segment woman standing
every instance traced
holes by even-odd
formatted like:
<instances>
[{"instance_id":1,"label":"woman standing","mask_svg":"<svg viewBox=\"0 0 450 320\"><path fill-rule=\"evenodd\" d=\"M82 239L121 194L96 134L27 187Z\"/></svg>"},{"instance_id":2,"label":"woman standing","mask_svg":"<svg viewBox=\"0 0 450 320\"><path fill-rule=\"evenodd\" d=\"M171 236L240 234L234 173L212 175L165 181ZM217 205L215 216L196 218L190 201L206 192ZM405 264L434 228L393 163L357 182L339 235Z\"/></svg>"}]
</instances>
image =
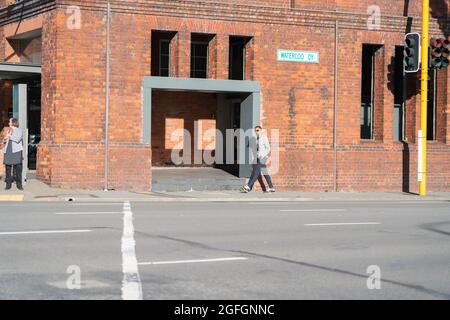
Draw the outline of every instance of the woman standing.
<instances>
[{"instance_id":1,"label":"woman standing","mask_svg":"<svg viewBox=\"0 0 450 320\"><path fill-rule=\"evenodd\" d=\"M9 130L4 140L5 145L3 149L4 155L4 161L6 173L5 178L6 185L5 190L11 189L12 182L15 181L18 189L23 191L22 182L22 163L23 159L22 155L23 147L22 145L23 135L22 131L19 127L19 123L17 119L11 118L9 121Z\"/></svg>"}]
</instances>

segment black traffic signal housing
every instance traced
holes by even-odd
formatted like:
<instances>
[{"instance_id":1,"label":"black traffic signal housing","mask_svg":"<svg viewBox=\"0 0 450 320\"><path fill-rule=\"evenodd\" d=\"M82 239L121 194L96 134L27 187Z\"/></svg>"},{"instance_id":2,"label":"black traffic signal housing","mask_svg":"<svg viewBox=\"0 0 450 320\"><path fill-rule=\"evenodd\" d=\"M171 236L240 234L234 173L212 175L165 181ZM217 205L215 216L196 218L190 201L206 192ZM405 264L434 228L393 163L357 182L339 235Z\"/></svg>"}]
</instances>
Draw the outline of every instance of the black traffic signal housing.
<instances>
[{"instance_id":1,"label":"black traffic signal housing","mask_svg":"<svg viewBox=\"0 0 450 320\"><path fill-rule=\"evenodd\" d=\"M431 39L430 44L430 67L434 69L439 69L448 67L450 63L450 41L447 39Z\"/></svg>"},{"instance_id":2,"label":"black traffic signal housing","mask_svg":"<svg viewBox=\"0 0 450 320\"><path fill-rule=\"evenodd\" d=\"M405 35L404 58L403 62L404 68L405 73L411 73L416 72L420 69L421 57L421 37L419 33L409 33Z\"/></svg>"}]
</instances>

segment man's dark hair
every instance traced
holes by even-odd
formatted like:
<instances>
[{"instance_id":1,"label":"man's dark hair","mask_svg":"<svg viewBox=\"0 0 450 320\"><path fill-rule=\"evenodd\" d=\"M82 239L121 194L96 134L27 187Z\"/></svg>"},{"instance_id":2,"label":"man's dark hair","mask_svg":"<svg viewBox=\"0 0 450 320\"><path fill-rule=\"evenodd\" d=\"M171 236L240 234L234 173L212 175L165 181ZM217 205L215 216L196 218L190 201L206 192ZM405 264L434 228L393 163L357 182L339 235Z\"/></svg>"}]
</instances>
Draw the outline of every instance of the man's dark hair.
<instances>
[{"instance_id":1,"label":"man's dark hair","mask_svg":"<svg viewBox=\"0 0 450 320\"><path fill-rule=\"evenodd\" d=\"M11 118L10 120L13 126L18 127L19 127L19 121L15 118Z\"/></svg>"},{"instance_id":2,"label":"man's dark hair","mask_svg":"<svg viewBox=\"0 0 450 320\"><path fill-rule=\"evenodd\" d=\"M262 127L259 125L255 126L255 129L259 129L258 128L262 130Z\"/></svg>"}]
</instances>

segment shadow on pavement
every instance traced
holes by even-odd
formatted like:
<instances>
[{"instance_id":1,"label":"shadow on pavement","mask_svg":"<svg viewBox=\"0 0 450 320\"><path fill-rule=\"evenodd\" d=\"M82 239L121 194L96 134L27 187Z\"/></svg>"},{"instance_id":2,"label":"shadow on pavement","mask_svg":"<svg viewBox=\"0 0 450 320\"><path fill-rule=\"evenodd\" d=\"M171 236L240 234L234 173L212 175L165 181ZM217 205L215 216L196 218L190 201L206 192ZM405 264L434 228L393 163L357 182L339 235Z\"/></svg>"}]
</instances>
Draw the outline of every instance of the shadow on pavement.
<instances>
[{"instance_id":1,"label":"shadow on pavement","mask_svg":"<svg viewBox=\"0 0 450 320\"><path fill-rule=\"evenodd\" d=\"M369 278L367 274L360 274L345 270L318 265L306 262L293 260L285 258L239 250L217 248L193 241L161 235L154 235L142 232L136 231L136 234L147 237L178 242L192 247L215 251L229 252L266 259L274 260L287 263L321 270L346 275L365 279ZM391 284L414 290L440 298L446 299L450 299L450 294L444 293L418 285L410 284L383 278L382 282Z\"/></svg>"}]
</instances>

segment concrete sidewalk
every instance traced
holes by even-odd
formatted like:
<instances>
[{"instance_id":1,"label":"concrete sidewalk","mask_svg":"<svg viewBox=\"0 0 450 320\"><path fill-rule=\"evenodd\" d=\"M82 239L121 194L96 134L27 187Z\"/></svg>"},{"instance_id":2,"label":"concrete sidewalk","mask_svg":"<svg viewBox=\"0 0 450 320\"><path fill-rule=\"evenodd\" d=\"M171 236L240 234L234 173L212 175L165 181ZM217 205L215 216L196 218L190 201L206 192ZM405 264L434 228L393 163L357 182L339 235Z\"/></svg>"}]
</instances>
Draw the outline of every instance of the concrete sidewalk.
<instances>
[{"instance_id":1,"label":"concrete sidewalk","mask_svg":"<svg viewBox=\"0 0 450 320\"><path fill-rule=\"evenodd\" d=\"M239 193L238 191L209 191L159 192L137 193L133 192L111 191L83 190L52 188L44 183L34 179L30 179L24 187L24 191L17 190L14 184L11 190L4 190L3 185L0 190L0 201L73 201L82 202L101 201L105 202L118 201L127 201L170 202L174 201L179 202L236 202L243 201L258 202L267 201L274 202L297 201L450 201L450 192L430 193L425 197L421 197L416 194L398 192L386 193L376 192L372 193L350 192L329 193L323 192L312 193L298 192L279 192L271 194L265 194L261 192L253 192L246 194Z\"/></svg>"}]
</instances>

